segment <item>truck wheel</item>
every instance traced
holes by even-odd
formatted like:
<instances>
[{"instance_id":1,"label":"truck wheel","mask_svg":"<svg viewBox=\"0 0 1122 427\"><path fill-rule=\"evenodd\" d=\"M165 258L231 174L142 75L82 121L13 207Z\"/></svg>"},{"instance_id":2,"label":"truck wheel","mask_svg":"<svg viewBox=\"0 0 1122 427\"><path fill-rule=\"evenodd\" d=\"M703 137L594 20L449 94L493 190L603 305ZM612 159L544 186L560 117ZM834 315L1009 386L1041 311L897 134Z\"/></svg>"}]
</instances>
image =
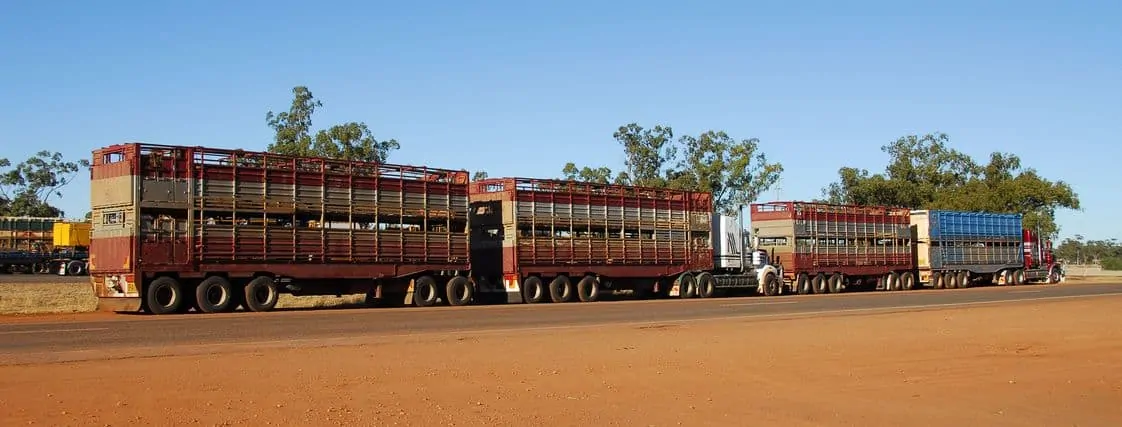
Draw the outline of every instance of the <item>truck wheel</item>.
<instances>
[{"instance_id":1,"label":"truck wheel","mask_svg":"<svg viewBox=\"0 0 1122 427\"><path fill-rule=\"evenodd\" d=\"M1025 274L1023 269L1016 269L1014 272L1014 283L1018 285L1025 284Z\"/></svg>"},{"instance_id":2,"label":"truck wheel","mask_svg":"<svg viewBox=\"0 0 1122 427\"><path fill-rule=\"evenodd\" d=\"M78 276L84 273L85 269L84 262L75 260L76 261L70 261L66 266L66 275L73 276Z\"/></svg>"},{"instance_id":3,"label":"truck wheel","mask_svg":"<svg viewBox=\"0 0 1122 427\"><path fill-rule=\"evenodd\" d=\"M946 284L947 289L958 289L961 285L958 280L959 276L958 276L957 272L952 271L948 272L943 272L943 279Z\"/></svg>"},{"instance_id":4,"label":"truck wheel","mask_svg":"<svg viewBox=\"0 0 1122 427\"><path fill-rule=\"evenodd\" d=\"M532 304L545 302L544 301L547 296L540 278L536 276L528 276L523 280L522 287L523 296L526 303Z\"/></svg>"},{"instance_id":5,"label":"truck wheel","mask_svg":"<svg viewBox=\"0 0 1122 427\"><path fill-rule=\"evenodd\" d=\"M573 298L573 287L568 277L564 275L559 275L550 282L549 289L550 300L555 303L562 303L571 302Z\"/></svg>"},{"instance_id":6,"label":"truck wheel","mask_svg":"<svg viewBox=\"0 0 1122 427\"><path fill-rule=\"evenodd\" d=\"M195 306L200 312L207 313L227 312L233 301L232 293L232 286L228 280L221 276L210 276L205 279L196 286L195 291Z\"/></svg>"},{"instance_id":7,"label":"truck wheel","mask_svg":"<svg viewBox=\"0 0 1122 427\"><path fill-rule=\"evenodd\" d=\"M903 289L900 278L899 274L895 272L891 272L886 275L886 284L890 291L899 291Z\"/></svg>"},{"instance_id":8,"label":"truck wheel","mask_svg":"<svg viewBox=\"0 0 1122 427\"><path fill-rule=\"evenodd\" d=\"M815 275L813 282L814 293L821 294L827 294L829 291L828 281L825 275L820 272Z\"/></svg>"},{"instance_id":9,"label":"truck wheel","mask_svg":"<svg viewBox=\"0 0 1122 427\"><path fill-rule=\"evenodd\" d=\"M960 271L958 274L958 283L960 288L967 288L971 286L971 281L970 272L966 271Z\"/></svg>"},{"instance_id":10,"label":"truck wheel","mask_svg":"<svg viewBox=\"0 0 1122 427\"><path fill-rule=\"evenodd\" d=\"M1060 279L1059 272L1054 268L1049 270L1046 283L1050 284L1054 284L1059 283Z\"/></svg>"},{"instance_id":11,"label":"truck wheel","mask_svg":"<svg viewBox=\"0 0 1122 427\"><path fill-rule=\"evenodd\" d=\"M780 292L780 283L777 277L774 273L768 273L765 277L763 285L764 296L777 296Z\"/></svg>"},{"instance_id":12,"label":"truck wheel","mask_svg":"<svg viewBox=\"0 0 1122 427\"><path fill-rule=\"evenodd\" d=\"M938 272L932 272L930 279L930 285L935 289L945 289L945 283L942 279L942 275Z\"/></svg>"},{"instance_id":13,"label":"truck wheel","mask_svg":"<svg viewBox=\"0 0 1122 427\"><path fill-rule=\"evenodd\" d=\"M804 295L808 295L813 293L814 291L811 280L807 274L803 273L799 273L796 277L796 290L797 294Z\"/></svg>"},{"instance_id":14,"label":"truck wheel","mask_svg":"<svg viewBox=\"0 0 1122 427\"><path fill-rule=\"evenodd\" d=\"M173 313L179 310L183 302L183 296L180 284L176 279L165 276L161 276L149 283L145 290L145 305L149 313L160 315Z\"/></svg>"},{"instance_id":15,"label":"truck wheel","mask_svg":"<svg viewBox=\"0 0 1122 427\"><path fill-rule=\"evenodd\" d=\"M471 303L474 295L474 288L467 277L457 275L450 279L446 285L446 289L447 299L450 305L455 306L463 306Z\"/></svg>"},{"instance_id":16,"label":"truck wheel","mask_svg":"<svg viewBox=\"0 0 1122 427\"><path fill-rule=\"evenodd\" d=\"M599 292L599 281L594 275L587 275L577 284L577 290L578 296L581 302L593 302L597 301Z\"/></svg>"},{"instance_id":17,"label":"truck wheel","mask_svg":"<svg viewBox=\"0 0 1122 427\"><path fill-rule=\"evenodd\" d=\"M275 306L279 297L275 282L271 277L265 276L258 276L249 282L244 289L244 298L243 305L247 311L260 312L271 311Z\"/></svg>"},{"instance_id":18,"label":"truck wheel","mask_svg":"<svg viewBox=\"0 0 1122 427\"><path fill-rule=\"evenodd\" d=\"M697 297L697 283L693 275L687 273L683 273L678 277L679 291L679 297L685 299Z\"/></svg>"},{"instance_id":19,"label":"truck wheel","mask_svg":"<svg viewBox=\"0 0 1122 427\"><path fill-rule=\"evenodd\" d=\"M436 305L439 299L439 291L435 280L432 276L426 275L414 280L413 289L413 301L415 306L420 307L428 307Z\"/></svg>"},{"instance_id":20,"label":"truck wheel","mask_svg":"<svg viewBox=\"0 0 1122 427\"><path fill-rule=\"evenodd\" d=\"M706 272L702 272L696 276L697 295L702 298L711 298L715 296L716 291L711 274Z\"/></svg>"},{"instance_id":21,"label":"truck wheel","mask_svg":"<svg viewBox=\"0 0 1122 427\"><path fill-rule=\"evenodd\" d=\"M916 286L916 282L914 274L911 272L903 272L900 276L901 285L901 289L907 291L914 290Z\"/></svg>"},{"instance_id":22,"label":"truck wheel","mask_svg":"<svg viewBox=\"0 0 1122 427\"><path fill-rule=\"evenodd\" d=\"M828 281L829 291L831 293L841 293L843 290L843 285L844 277L839 273L835 273L831 275Z\"/></svg>"}]
</instances>

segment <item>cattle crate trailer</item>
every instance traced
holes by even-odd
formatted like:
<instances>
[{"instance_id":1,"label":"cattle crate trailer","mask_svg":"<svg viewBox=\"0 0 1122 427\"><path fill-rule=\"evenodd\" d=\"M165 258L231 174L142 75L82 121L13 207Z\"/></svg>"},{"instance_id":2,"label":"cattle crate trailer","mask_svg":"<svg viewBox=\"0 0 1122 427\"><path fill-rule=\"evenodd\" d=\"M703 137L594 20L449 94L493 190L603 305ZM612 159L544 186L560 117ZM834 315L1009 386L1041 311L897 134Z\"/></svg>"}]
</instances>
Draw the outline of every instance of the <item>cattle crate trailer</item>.
<instances>
[{"instance_id":1,"label":"cattle crate trailer","mask_svg":"<svg viewBox=\"0 0 1122 427\"><path fill-rule=\"evenodd\" d=\"M916 247L916 266L921 282L937 289L950 289L967 287L976 283L1018 283L1024 279L1024 259L1022 218L1020 214L1012 214L939 210L912 210L911 221Z\"/></svg>"},{"instance_id":2,"label":"cattle crate trailer","mask_svg":"<svg viewBox=\"0 0 1122 427\"><path fill-rule=\"evenodd\" d=\"M443 296L456 304L470 302L471 286L467 227L468 207L468 174L464 171L199 147L128 143L94 150L91 170L92 228L88 271L101 309L138 309L158 315L195 309L204 312L226 312L241 306L250 311L273 310L280 292L296 295L339 295L365 293L369 301L395 301L425 306L436 304Z\"/></svg>"},{"instance_id":3,"label":"cattle crate trailer","mask_svg":"<svg viewBox=\"0 0 1122 427\"><path fill-rule=\"evenodd\" d=\"M713 262L710 244L712 199L709 193L556 180L521 178L494 178L471 183L472 252L474 273L504 290L507 303L596 301L602 291L631 290L643 296L652 294L670 295L671 288L682 284L688 297L696 294L696 276L711 269Z\"/></svg>"},{"instance_id":4,"label":"cattle crate trailer","mask_svg":"<svg viewBox=\"0 0 1122 427\"><path fill-rule=\"evenodd\" d=\"M751 204L751 225L758 249L768 252L772 263L781 266L786 284L784 291L805 294L839 293L851 288L863 288L883 290L909 290L917 286L913 270L913 252L909 230L909 210L879 206L859 206L793 201L777 201Z\"/></svg>"}]
</instances>

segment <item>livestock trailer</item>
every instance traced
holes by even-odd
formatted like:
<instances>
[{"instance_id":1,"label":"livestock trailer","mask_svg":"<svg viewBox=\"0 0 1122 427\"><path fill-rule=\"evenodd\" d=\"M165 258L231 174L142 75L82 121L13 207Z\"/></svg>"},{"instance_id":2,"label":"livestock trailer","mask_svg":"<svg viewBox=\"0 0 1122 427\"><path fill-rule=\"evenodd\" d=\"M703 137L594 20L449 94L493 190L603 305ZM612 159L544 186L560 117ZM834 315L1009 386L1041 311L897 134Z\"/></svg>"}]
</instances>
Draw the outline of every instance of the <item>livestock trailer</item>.
<instances>
[{"instance_id":1,"label":"livestock trailer","mask_svg":"<svg viewBox=\"0 0 1122 427\"><path fill-rule=\"evenodd\" d=\"M464 171L199 147L128 143L94 150L91 171L92 225L89 268L93 289L103 308L141 309L153 313L183 312L191 308L205 312L231 311L240 305L251 311L273 310L279 293L336 295L366 293L370 300L413 299L417 305L432 305L444 296L454 303L468 303L473 285L465 274L470 268L467 227L468 206L468 173Z\"/></svg>"},{"instance_id":2,"label":"livestock trailer","mask_svg":"<svg viewBox=\"0 0 1122 427\"><path fill-rule=\"evenodd\" d=\"M909 211L905 209L879 206L860 206L794 201L779 201L751 204L751 225L758 249L768 252L771 262L781 267L786 283L790 284L790 290L800 294L841 292L850 287L872 287L883 290L912 289L916 283L913 271L913 248L909 231Z\"/></svg>"},{"instance_id":3,"label":"livestock trailer","mask_svg":"<svg viewBox=\"0 0 1122 427\"><path fill-rule=\"evenodd\" d=\"M1021 214L1012 214L939 210L913 210L910 214L913 238L916 242L916 265L920 281L937 289L967 287L974 282L1003 284L1008 283L1016 284L1023 282L1024 272L1023 231Z\"/></svg>"},{"instance_id":4,"label":"livestock trailer","mask_svg":"<svg viewBox=\"0 0 1122 427\"><path fill-rule=\"evenodd\" d=\"M658 293L666 296L674 283L684 281L692 292L696 290L694 272L710 270L714 264L710 244L712 201L710 193L556 180L521 178L496 178L472 182L470 195L473 274L503 290L509 303L592 301L598 299L601 290L631 289L641 294Z\"/></svg>"}]
</instances>

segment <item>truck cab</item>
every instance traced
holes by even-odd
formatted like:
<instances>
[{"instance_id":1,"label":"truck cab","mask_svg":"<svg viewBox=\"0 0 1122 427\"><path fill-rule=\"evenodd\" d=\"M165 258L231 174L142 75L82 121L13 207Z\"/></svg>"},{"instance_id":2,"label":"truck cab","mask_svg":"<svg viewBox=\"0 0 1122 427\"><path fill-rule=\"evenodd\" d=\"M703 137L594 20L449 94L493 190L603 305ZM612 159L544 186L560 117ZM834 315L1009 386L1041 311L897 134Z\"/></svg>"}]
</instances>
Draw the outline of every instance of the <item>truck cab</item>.
<instances>
[{"instance_id":1,"label":"truck cab","mask_svg":"<svg viewBox=\"0 0 1122 427\"><path fill-rule=\"evenodd\" d=\"M774 262L767 250L760 249L758 235L749 232L743 224L743 215L733 216L714 213L712 240L714 263L712 278L715 291L725 291L748 290L764 295L776 295L784 293L783 272L781 266ZM705 289L699 289L699 293L704 293Z\"/></svg>"}]
</instances>

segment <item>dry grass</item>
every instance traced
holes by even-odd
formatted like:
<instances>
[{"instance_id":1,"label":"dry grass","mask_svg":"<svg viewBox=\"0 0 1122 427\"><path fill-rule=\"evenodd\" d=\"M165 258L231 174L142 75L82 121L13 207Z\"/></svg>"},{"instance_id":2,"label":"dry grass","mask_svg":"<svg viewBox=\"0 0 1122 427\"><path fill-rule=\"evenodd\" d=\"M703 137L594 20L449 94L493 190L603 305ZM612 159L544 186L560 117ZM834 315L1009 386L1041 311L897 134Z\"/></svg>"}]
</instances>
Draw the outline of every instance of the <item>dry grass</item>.
<instances>
[{"instance_id":1,"label":"dry grass","mask_svg":"<svg viewBox=\"0 0 1122 427\"><path fill-rule=\"evenodd\" d=\"M89 283L59 282L45 282L11 283L0 283L0 314L37 314L89 312L95 310L97 302Z\"/></svg>"},{"instance_id":2,"label":"dry grass","mask_svg":"<svg viewBox=\"0 0 1122 427\"><path fill-rule=\"evenodd\" d=\"M329 308L364 304L365 294L351 295L345 295L341 297L329 296L304 296L296 297L286 294L282 294L279 298L277 305L278 308Z\"/></svg>"}]
</instances>

